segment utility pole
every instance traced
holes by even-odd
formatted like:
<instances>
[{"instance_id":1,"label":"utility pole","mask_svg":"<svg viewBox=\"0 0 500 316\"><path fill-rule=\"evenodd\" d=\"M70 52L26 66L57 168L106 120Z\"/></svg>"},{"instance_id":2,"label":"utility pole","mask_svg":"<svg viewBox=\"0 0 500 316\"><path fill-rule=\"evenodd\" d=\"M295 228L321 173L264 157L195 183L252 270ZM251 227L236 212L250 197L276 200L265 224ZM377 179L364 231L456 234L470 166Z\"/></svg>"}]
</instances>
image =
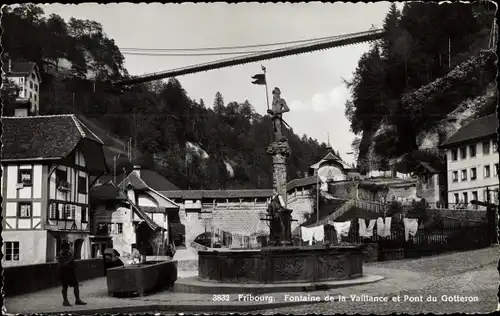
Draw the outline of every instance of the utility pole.
<instances>
[{"instance_id":1,"label":"utility pole","mask_svg":"<svg viewBox=\"0 0 500 316\"><path fill-rule=\"evenodd\" d=\"M132 154L132 158L135 158L135 152L137 144L137 126L136 113L134 110L134 141Z\"/></svg>"},{"instance_id":2,"label":"utility pole","mask_svg":"<svg viewBox=\"0 0 500 316\"><path fill-rule=\"evenodd\" d=\"M451 38L449 38L448 45L448 68L451 69Z\"/></svg>"},{"instance_id":3,"label":"utility pole","mask_svg":"<svg viewBox=\"0 0 500 316\"><path fill-rule=\"evenodd\" d=\"M319 187L319 175L316 170L317 184L317 197L316 201L317 205L316 204L317 218L317 224L319 224L319 203L320 199L319 196L320 192Z\"/></svg>"},{"instance_id":4,"label":"utility pole","mask_svg":"<svg viewBox=\"0 0 500 316\"><path fill-rule=\"evenodd\" d=\"M113 174L114 184L116 184L116 154L113 158Z\"/></svg>"}]
</instances>

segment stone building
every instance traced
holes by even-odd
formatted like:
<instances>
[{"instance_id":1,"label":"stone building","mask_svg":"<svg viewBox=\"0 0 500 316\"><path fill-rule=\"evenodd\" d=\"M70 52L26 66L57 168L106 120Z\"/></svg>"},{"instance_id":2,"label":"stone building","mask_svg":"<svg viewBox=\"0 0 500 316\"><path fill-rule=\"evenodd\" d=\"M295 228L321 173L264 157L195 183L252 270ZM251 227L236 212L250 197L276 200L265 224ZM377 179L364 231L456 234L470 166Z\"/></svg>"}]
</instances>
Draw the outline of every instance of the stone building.
<instances>
[{"instance_id":1,"label":"stone building","mask_svg":"<svg viewBox=\"0 0 500 316\"><path fill-rule=\"evenodd\" d=\"M137 247L144 235L149 236L156 236L158 232L160 236L165 232L165 229L152 220L143 209L129 199L125 192L121 191L113 182L108 182L103 184L99 184L92 188L91 193L92 200L91 205L91 253L93 258L102 253L107 248L114 248L124 256L131 254L133 248ZM153 248L160 249L156 245L154 238L151 241ZM150 243L150 238L145 239Z\"/></svg>"},{"instance_id":2,"label":"stone building","mask_svg":"<svg viewBox=\"0 0 500 316\"><path fill-rule=\"evenodd\" d=\"M429 203L430 207L445 207L447 204L447 191L446 172L446 168L444 164L437 160L432 162L420 162L414 173L418 177L417 188L417 197L424 199Z\"/></svg>"}]
</instances>

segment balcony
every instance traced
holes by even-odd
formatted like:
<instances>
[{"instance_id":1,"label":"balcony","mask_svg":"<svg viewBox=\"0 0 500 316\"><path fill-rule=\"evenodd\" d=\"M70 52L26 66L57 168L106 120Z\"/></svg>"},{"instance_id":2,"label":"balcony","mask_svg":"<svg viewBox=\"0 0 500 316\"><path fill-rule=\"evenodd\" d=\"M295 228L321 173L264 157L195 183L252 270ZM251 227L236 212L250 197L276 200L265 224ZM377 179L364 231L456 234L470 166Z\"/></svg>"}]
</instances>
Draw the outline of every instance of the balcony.
<instances>
[{"instance_id":1,"label":"balcony","mask_svg":"<svg viewBox=\"0 0 500 316\"><path fill-rule=\"evenodd\" d=\"M68 192L71 191L71 186L67 181L63 180L62 180L58 183L57 187L58 191L64 192Z\"/></svg>"}]
</instances>

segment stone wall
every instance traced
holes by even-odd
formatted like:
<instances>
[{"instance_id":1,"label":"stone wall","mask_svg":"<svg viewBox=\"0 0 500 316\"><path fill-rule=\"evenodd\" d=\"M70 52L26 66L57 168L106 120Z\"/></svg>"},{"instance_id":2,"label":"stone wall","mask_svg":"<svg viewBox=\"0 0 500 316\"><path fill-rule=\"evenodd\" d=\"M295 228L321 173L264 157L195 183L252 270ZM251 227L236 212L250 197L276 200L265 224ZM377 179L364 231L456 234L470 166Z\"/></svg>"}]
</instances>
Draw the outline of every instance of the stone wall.
<instances>
[{"instance_id":1,"label":"stone wall","mask_svg":"<svg viewBox=\"0 0 500 316\"><path fill-rule=\"evenodd\" d=\"M383 190L373 191L367 188L358 187L358 198L362 200L371 201L375 201L379 202L388 201L392 200L394 198L397 200L404 199L417 199L417 194L416 185L410 185L406 186L389 186L387 190Z\"/></svg>"},{"instance_id":2,"label":"stone wall","mask_svg":"<svg viewBox=\"0 0 500 316\"><path fill-rule=\"evenodd\" d=\"M353 182L349 181L351 182L345 182L333 183L329 184L329 193L331 194L335 197L348 200L349 199L356 199L358 196L358 182Z\"/></svg>"},{"instance_id":3,"label":"stone wall","mask_svg":"<svg viewBox=\"0 0 500 316\"><path fill-rule=\"evenodd\" d=\"M348 182L329 183L329 193L333 195L334 197L342 199L359 199L369 201L379 201L389 200L394 197L397 199L412 198L416 198L416 184L402 185L398 184L394 185L388 185L388 190L384 190L382 186L387 186L382 184L380 186L380 190L371 190L359 182L350 181Z\"/></svg>"},{"instance_id":4,"label":"stone wall","mask_svg":"<svg viewBox=\"0 0 500 316\"><path fill-rule=\"evenodd\" d=\"M13 296L43 290L48 288L60 286L60 282L57 263L45 263L41 264L27 265L11 267L5 267L3 271L4 277L4 289L7 296ZM76 260L76 271L79 282L104 276L103 259L89 259L87 260Z\"/></svg>"},{"instance_id":5,"label":"stone wall","mask_svg":"<svg viewBox=\"0 0 500 316\"><path fill-rule=\"evenodd\" d=\"M266 215L266 203L262 202L244 202L240 203L236 202L229 202L227 203L218 203L215 207L204 205L201 212L192 210L188 211L181 207L180 212L180 219L182 224L185 225L185 233L186 231L185 242L187 247L202 233L215 231L216 233L224 231L234 234L241 234L245 236L249 236L256 233L269 234L269 228L266 222L261 220Z\"/></svg>"},{"instance_id":6,"label":"stone wall","mask_svg":"<svg viewBox=\"0 0 500 316\"><path fill-rule=\"evenodd\" d=\"M305 192L301 194L303 192L297 192L297 194L293 194L288 196L287 208L291 209L293 210L292 214L292 219L297 220L292 223L291 227L292 231L298 226L305 221L304 214L313 212L312 206L313 207L310 195Z\"/></svg>"}]
</instances>

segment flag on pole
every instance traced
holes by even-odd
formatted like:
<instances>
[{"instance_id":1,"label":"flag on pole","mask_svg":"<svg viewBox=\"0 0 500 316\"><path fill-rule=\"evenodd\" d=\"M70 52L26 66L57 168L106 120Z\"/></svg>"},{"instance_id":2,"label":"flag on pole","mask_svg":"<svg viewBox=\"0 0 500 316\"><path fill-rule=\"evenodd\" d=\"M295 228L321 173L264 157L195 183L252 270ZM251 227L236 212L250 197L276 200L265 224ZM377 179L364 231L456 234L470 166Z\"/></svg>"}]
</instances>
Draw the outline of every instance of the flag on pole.
<instances>
[{"instance_id":1,"label":"flag on pole","mask_svg":"<svg viewBox=\"0 0 500 316\"><path fill-rule=\"evenodd\" d=\"M254 84L261 85L265 85L266 83L266 76L263 72L263 74L257 74L252 77L252 79L254 79L255 80L251 82Z\"/></svg>"}]
</instances>

